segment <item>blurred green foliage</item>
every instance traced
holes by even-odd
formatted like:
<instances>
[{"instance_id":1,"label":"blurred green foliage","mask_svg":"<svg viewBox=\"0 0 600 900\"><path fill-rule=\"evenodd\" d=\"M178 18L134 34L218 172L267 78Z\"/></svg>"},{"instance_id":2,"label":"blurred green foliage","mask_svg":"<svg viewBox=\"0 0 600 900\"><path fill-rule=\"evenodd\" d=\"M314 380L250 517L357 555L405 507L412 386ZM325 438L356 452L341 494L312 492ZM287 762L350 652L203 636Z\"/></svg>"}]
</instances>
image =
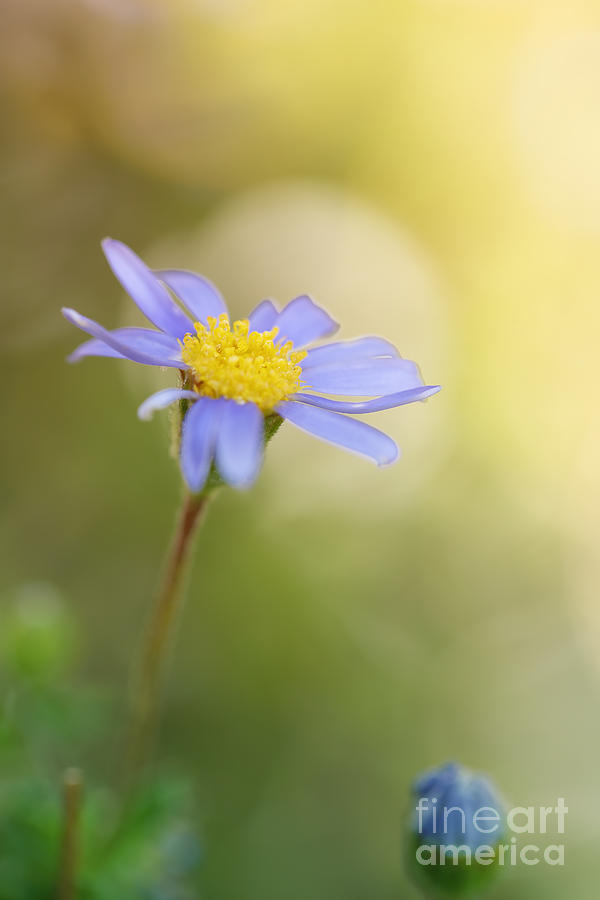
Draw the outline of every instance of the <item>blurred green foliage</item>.
<instances>
[{"instance_id":1,"label":"blurred green foliage","mask_svg":"<svg viewBox=\"0 0 600 900\"><path fill-rule=\"evenodd\" d=\"M6 626L0 656L0 899L5 900L42 900L57 896L65 813L62 795L60 761L67 758L80 760L86 756L86 746L111 732L111 705L84 686L68 684L70 652L77 648L77 634L58 593L49 586L40 583L23 585L15 598L3 604ZM84 900L107 900L117 897L145 900L184 900L196 896L190 885L200 863L200 845L189 818L193 807L190 784L179 779L167 778L147 781L131 795L119 791L118 772L109 784L100 784L91 769L85 775L83 805L76 835L76 896Z\"/></svg>"}]
</instances>

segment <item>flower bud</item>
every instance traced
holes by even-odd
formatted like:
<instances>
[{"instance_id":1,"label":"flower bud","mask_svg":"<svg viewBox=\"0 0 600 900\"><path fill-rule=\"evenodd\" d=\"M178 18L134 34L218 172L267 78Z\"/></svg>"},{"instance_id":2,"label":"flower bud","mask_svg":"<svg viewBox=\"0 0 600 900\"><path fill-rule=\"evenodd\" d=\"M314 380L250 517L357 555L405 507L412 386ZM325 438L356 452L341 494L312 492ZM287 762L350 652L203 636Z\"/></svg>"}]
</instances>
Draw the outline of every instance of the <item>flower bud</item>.
<instances>
[{"instance_id":1,"label":"flower bud","mask_svg":"<svg viewBox=\"0 0 600 900\"><path fill-rule=\"evenodd\" d=\"M497 848L505 833L506 807L494 786L487 777L454 763L449 763L424 773L415 780L412 790L413 808L410 825L411 869L429 889L437 889L440 893L464 894L474 890L482 890L498 871L498 859Z\"/></svg>"}]
</instances>

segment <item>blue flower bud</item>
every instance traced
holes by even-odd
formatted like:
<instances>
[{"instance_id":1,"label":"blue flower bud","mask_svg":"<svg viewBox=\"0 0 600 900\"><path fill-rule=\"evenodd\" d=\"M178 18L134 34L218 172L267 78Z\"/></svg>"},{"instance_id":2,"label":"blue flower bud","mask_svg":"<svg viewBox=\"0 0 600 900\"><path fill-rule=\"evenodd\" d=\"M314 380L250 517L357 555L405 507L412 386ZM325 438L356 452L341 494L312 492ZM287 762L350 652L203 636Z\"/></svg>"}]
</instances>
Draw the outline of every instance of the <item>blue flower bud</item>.
<instances>
[{"instance_id":1,"label":"blue flower bud","mask_svg":"<svg viewBox=\"0 0 600 900\"><path fill-rule=\"evenodd\" d=\"M429 888L436 887L440 892L460 894L482 889L498 870L496 850L506 831L506 806L491 781L485 776L454 763L448 763L419 775L412 786L413 808L410 822L412 855L411 870L427 881Z\"/></svg>"}]
</instances>

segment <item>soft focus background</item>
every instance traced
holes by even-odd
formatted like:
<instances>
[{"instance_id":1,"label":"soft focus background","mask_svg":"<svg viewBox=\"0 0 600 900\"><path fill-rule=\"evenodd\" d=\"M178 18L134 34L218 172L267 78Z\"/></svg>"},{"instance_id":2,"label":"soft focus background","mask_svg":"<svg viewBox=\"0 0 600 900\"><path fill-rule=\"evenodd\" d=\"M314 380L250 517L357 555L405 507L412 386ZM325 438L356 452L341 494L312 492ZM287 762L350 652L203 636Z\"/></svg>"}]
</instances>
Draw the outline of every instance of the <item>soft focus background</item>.
<instances>
[{"instance_id":1,"label":"soft focus background","mask_svg":"<svg viewBox=\"0 0 600 900\"><path fill-rule=\"evenodd\" d=\"M520 867L492 891L496 898L597 898L600 612L597 599L600 421L598 417L600 238L600 3L587 0L91 0L4 0L0 41L1 104L2 404L0 558L3 626L31 593L68 617L81 645L71 675L72 686L120 698L172 524L179 492L177 468L168 456L167 415L143 425L134 408L157 384L155 372L123 362L93 359L69 368L63 358L82 338L58 314L64 304L112 326L136 323L135 309L115 283L98 245L106 234L123 239L154 265L196 268L219 284L237 316L266 295L284 302L306 291L343 323L342 337L379 332L420 363L426 382L445 386L436 398L376 417L404 448L401 463L384 471L285 427L273 443L260 481L250 493L225 493L215 503L199 549L172 672L157 759L158 770L188 779L204 855L194 896L223 900L387 900L418 897L401 864L409 781L420 769L454 758L490 773L513 804L552 805L563 795L569 806L566 868ZM85 766L89 782L114 778L119 716L81 753L66 746L37 760L36 769L51 780L71 761Z\"/></svg>"}]
</instances>

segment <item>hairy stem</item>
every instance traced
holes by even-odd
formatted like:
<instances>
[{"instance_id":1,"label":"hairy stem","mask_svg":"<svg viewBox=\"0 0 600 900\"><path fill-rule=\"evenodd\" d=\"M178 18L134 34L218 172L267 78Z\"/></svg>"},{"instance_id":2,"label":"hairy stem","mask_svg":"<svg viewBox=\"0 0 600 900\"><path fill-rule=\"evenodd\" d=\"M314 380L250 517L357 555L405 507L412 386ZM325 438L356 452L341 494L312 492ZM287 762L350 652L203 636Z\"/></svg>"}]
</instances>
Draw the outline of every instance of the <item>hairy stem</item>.
<instances>
[{"instance_id":1,"label":"hairy stem","mask_svg":"<svg viewBox=\"0 0 600 900\"><path fill-rule=\"evenodd\" d=\"M131 732L127 750L128 781L134 782L145 767L153 745L157 722L162 683L177 622L183 603L185 582L194 534L204 511L208 498L206 494L192 494L186 490L178 517L162 584L150 614L141 644L138 666L132 692L133 707Z\"/></svg>"}]
</instances>

